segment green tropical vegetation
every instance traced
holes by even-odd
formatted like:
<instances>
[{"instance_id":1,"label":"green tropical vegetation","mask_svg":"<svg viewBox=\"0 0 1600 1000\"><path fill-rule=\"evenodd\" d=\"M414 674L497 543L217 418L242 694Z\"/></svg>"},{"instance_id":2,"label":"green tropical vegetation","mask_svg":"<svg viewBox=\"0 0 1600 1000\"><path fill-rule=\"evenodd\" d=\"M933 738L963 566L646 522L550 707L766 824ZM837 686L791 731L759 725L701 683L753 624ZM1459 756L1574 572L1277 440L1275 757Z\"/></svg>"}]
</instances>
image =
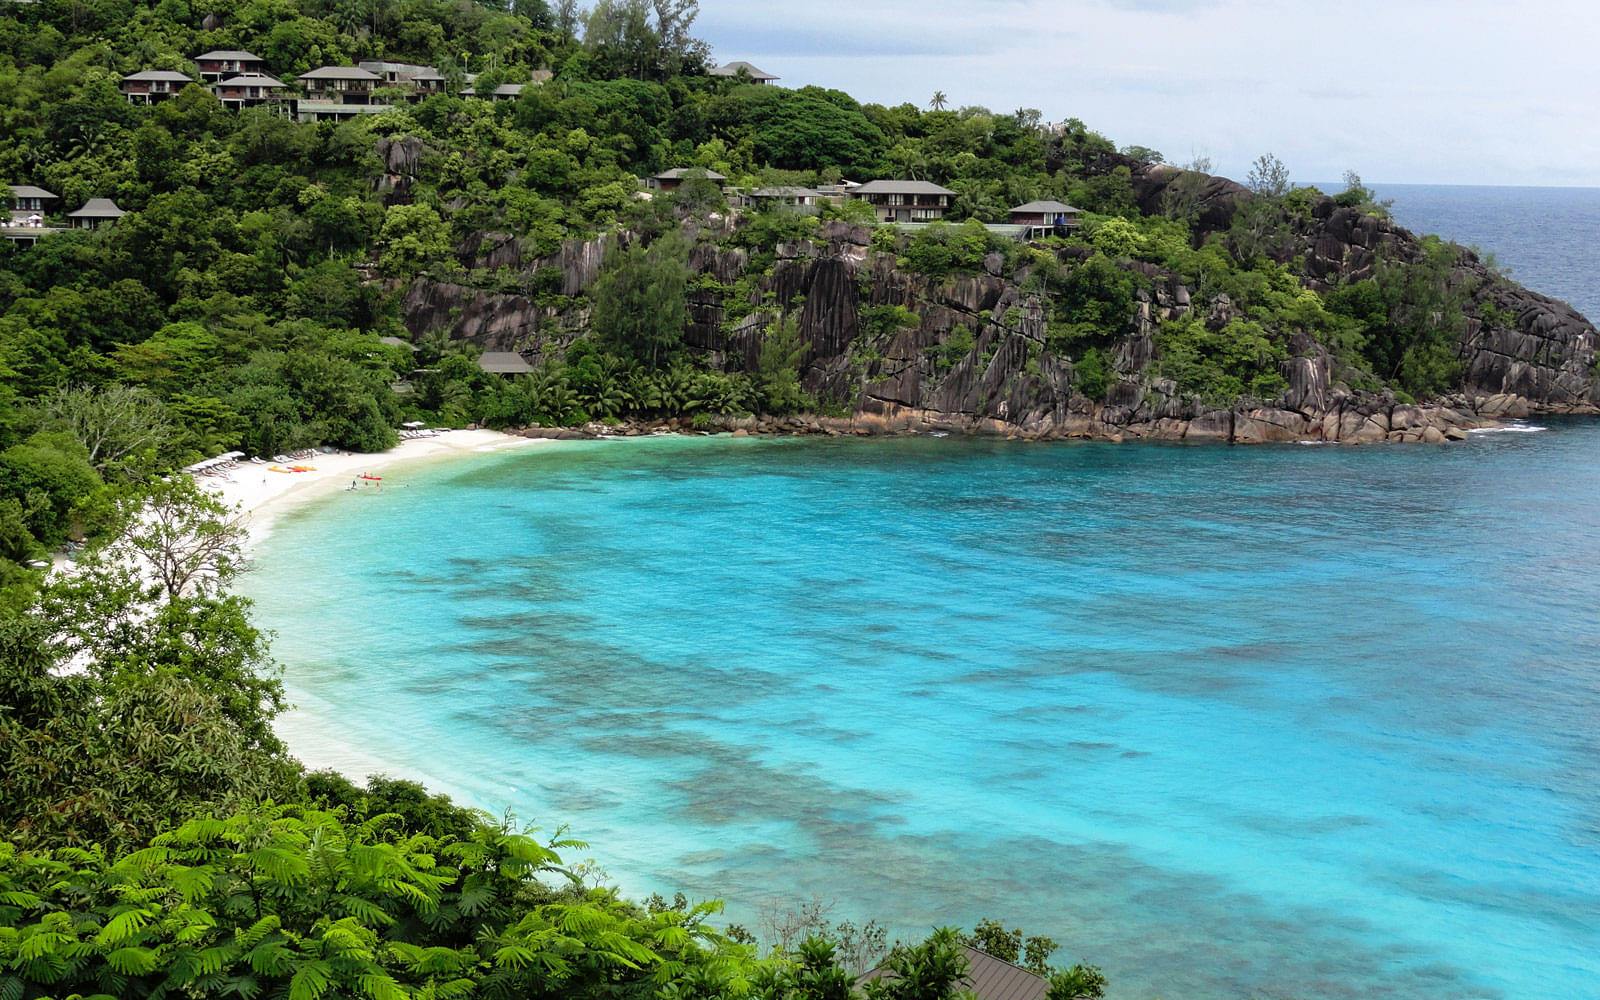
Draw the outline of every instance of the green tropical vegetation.
<instances>
[{"instance_id":1,"label":"green tropical vegetation","mask_svg":"<svg viewBox=\"0 0 1600 1000\"><path fill-rule=\"evenodd\" d=\"M1133 173L1163 159L1145 146L1118 147L1076 118L1048 127L1037 109L958 108L939 90L927 106L864 104L837 89L776 87L709 73L709 48L692 36L695 0L601 0L585 12L570 0L44 0L0 7L0 183L47 187L69 207L109 197L128 212L116 224L0 243L0 830L0 996L708 997L842 999L854 985L840 956L860 950L860 929L821 928L764 953L741 928L716 927L714 904L635 904L583 883L549 841L387 778L363 786L301 769L270 728L284 701L267 641L227 583L240 566L232 515L173 471L229 449L264 456L319 446L374 452L395 445L401 421L496 426L849 410L849 392L810 378L804 298L775 290L782 255L830 230L863 234L854 362L871 366L893 341L926 329L913 297L874 283L885 273L942 287L1002 275L1041 303L1044 333L1026 363L1037 373L1042 352L1066 363L1073 393L1098 402L1128 376L1117 352L1162 283L1179 282L1221 311L1154 315L1151 374L1216 407L1279 395L1291 339L1304 333L1332 350L1347 384L1426 398L1456 386L1471 289L1455 279L1460 248L1431 239L1414 256L1381 249L1367 275L1319 290L1308 279L1302 241L1321 193L1291 186L1283 164L1263 156L1227 223L1206 220L1203 170L1178 173L1157 206L1140 206ZM283 76L368 58L438 66L447 92L342 122L297 123L270 107L228 108L199 84L147 106L118 92L123 75L154 68L194 73L198 52L251 49ZM964 943L1051 977L1051 1000L1101 993L1098 970L1048 966L1054 943L987 923L883 950L895 974L867 988L879 1000L942 1000L958 991ZM509 379L484 371L444 323L417 330L407 295L435 290L525 300L552 330L533 372ZM878 225L865 202L821 206L815 214L731 205L713 173L745 188L888 177L933 181L955 192L945 222L910 230ZM1025 243L986 227L1032 199L1059 199L1083 210L1079 226ZM996 342L964 320L922 352L931 378L995 357ZM576 288L560 261L597 240L606 247L593 282ZM1352 174L1336 204L1378 218L1387 211ZM85 547L76 574L45 576L41 562L64 546ZM692 168L676 191L641 196L641 180L672 167ZM514 101L460 96L469 74L479 95L507 82L528 84ZM709 323L736 348L711 350L692 334Z\"/></svg>"}]
</instances>

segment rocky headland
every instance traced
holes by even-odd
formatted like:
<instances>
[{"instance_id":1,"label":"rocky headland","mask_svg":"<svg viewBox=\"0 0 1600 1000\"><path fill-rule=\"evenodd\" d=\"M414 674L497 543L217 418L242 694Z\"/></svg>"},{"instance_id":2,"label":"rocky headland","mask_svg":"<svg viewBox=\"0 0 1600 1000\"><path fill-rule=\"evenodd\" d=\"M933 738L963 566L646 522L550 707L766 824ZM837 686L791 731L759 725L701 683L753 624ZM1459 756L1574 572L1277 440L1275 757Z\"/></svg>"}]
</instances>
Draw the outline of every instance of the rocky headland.
<instances>
[{"instance_id":1,"label":"rocky headland","mask_svg":"<svg viewBox=\"0 0 1600 1000\"><path fill-rule=\"evenodd\" d=\"M1305 332L1291 332L1280 368L1285 387L1275 398L1208 402L1156 374L1156 333L1162 321L1191 314L1218 331L1236 315L1227 294L1204 295L1152 264L1118 261L1142 277L1134 309L1107 354L1115 373L1102 400L1078 395L1072 360L1051 351L1046 332L1049 303L1025 266L1008 272L1001 254L990 254L981 273L936 278L910 271L866 226L825 222L813 239L780 244L761 273L751 274L751 252L718 240L735 222L716 219L697 235L689 266L713 288L748 287L749 297L731 319L727 296L714 290L692 292L686 343L716 368L753 370L769 325L792 302L804 345L802 384L815 397L841 404L832 417L702 419L699 427L756 432L861 434L942 431L1026 438L1264 442L1441 442L1462 439L1468 429L1543 413L1600 414L1596 327L1569 306L1507 280L1466 249L1458 250L1449 280L1470 289L1464 333L1456 347L1465 379L1457 392L1425 401L1350 386L1329 347ZM530 257L516 238L483 232L459 250L468 278L457 283L420 278L403 291L403 319L414 334L440 329L488 350L520 352L533 363L559 356L588 326L587 292L599 274L608 240L629 240L629 233L566 243L554 256ZM1422 252L1419 238L1385 218L1320 197L1296 226L1284 260L1294 259L1307 287L1321 291L1371 275L1381 256L1399 260ZM1226 229L1246 190L1233 181L1211 176L1198 188L1197 238ZM1128 166L1140 208L1154 214L1181 170L1113 157L1104 167ZM909 328L869 329L864 312L901 305L921 321ZM526 289L560 292L556 305ZM633 430L678 426L679 421L640 425ZM1065 262L1082 246L1055 250Z\"/></svg>"}]
</instances>

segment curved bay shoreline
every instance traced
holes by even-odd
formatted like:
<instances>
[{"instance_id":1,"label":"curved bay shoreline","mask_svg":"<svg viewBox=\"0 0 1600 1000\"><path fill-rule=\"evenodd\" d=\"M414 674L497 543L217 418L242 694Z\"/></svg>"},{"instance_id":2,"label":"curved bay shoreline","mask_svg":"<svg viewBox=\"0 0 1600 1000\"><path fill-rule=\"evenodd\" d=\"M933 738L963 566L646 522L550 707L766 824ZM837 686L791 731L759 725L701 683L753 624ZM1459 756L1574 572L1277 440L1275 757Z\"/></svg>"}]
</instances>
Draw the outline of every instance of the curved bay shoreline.
<instances>
[{"instance_id":1,"label":"curved bay shoreline","mask_svg":"<svg viewBox=\"0 0 1600 1000\"><path fill-rule=\"evenodd\" d=\"M226 476L199 477L197 481L245 519L250 546L258 543L270 531L273 521L287 511L314 500L351 488L352 482L364 475L373 476L410 464L499 451L538 443L526 438L489 430L450 430L433 437L406 439L387 451L372 453L336 452L322 454L298 464L305 472L274 472L265 466L248 463L237 466Z\"/></svg>"},{"instance_id":2,"label":"curved bay shoreline","mask_svg":"<svg viewBox=\"0 0 1600 1000\"><path fill-rule=\"evenodd\" d=\"M1456 397L1431 405L1352 406L1318 414L1263 407L1209 410L1194 418L1168 417L1130 420L1126 409L1103 406L1019 425L997 418L891 406L842 418L807 413L787 416L718 416L697 425L688 417L615 423L590 422L579 427L527 427L499 431L484 429L448 430L434 437L407 439L387 451L375 453L332 452L306 460L304 472L285 473L247 462L224 474L198 480L246 519L251 545L266 535L276 517L297 506L348 488L359 477L376 475L406 464L505 450L546 441L639 437L665 434L755 436L909 436L945 434L1029 441L1184 442L1211 444L1336 443L1444 443L1465 440L1470 430L1504 427L1506 421L1542 415L1597 415L1591 410L1538 406L1521 397L1499 395L1474 398Z\"/></svg>"}]
</instances>

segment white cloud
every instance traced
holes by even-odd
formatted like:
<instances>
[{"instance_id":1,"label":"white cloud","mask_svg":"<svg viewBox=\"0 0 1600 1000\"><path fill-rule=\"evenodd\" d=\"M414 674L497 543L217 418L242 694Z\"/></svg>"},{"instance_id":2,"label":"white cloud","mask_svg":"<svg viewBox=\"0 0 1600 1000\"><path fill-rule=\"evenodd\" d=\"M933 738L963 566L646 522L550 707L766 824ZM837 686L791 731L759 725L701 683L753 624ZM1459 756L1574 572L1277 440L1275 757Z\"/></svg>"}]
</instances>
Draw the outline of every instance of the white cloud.
<instances>
[{"instance_id":1,"label":"white cloud","mask_svg":"<svg viewBox=\"0 0 1600 1000\"><path fill-rule=\"evenodd\" d=\"M1030 0L842 2L838 0L703 0L697 32L712 44L719 59L748 59L794 86L812 83L846 90L864 101L925 104L937 89L957 105L982 104L1000 110L1034 106L1052 121L1076 116L1118 142L1152 146L1179 160L1208 150L1218 171L1241 176L1257 154L1274 151L1300 179L1334 179L1349 167L1376 181L1434 183L1547 183L1600 185L1600 134L1591 105L1600 72L1587 46L1600 31L1600 7L1536 0L1513 6L1481 0L1353 0L1341 5L1312 5L1292 0Z\"/></svg>"}]
</instances>

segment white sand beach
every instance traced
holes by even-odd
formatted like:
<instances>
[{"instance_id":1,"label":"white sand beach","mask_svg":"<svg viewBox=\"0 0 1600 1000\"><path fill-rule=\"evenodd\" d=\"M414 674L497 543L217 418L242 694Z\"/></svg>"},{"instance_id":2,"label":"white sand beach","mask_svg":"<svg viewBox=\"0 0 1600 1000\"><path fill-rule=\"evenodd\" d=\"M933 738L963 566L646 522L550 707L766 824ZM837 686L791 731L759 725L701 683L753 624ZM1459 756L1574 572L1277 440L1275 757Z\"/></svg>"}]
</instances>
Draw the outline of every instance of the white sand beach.
<instances>
[{"instance_id":1,"label":"white sand beach","mask_svg":"<svg viewBox=\"0 0 1600 1000\"><path fill-rule=\"evenodd\" d=\"M353 481L361 488L378 488L382 480L360 479L364 476L384 477L398 464L553 443L544 439L529 439L488 430L453 430L440 432L437 436L402 440L396 447L380 453L356 453L341 451L321 453L301 461L263 465L245 461L219 475L196 475L196 482L218 495L227 505L240 511L247 521L251 543L258 542L270 528L272 520L286 510L320 496L350 488ZM272 470L301 468L299 472Z\"/></svg>"}]
</instances>

